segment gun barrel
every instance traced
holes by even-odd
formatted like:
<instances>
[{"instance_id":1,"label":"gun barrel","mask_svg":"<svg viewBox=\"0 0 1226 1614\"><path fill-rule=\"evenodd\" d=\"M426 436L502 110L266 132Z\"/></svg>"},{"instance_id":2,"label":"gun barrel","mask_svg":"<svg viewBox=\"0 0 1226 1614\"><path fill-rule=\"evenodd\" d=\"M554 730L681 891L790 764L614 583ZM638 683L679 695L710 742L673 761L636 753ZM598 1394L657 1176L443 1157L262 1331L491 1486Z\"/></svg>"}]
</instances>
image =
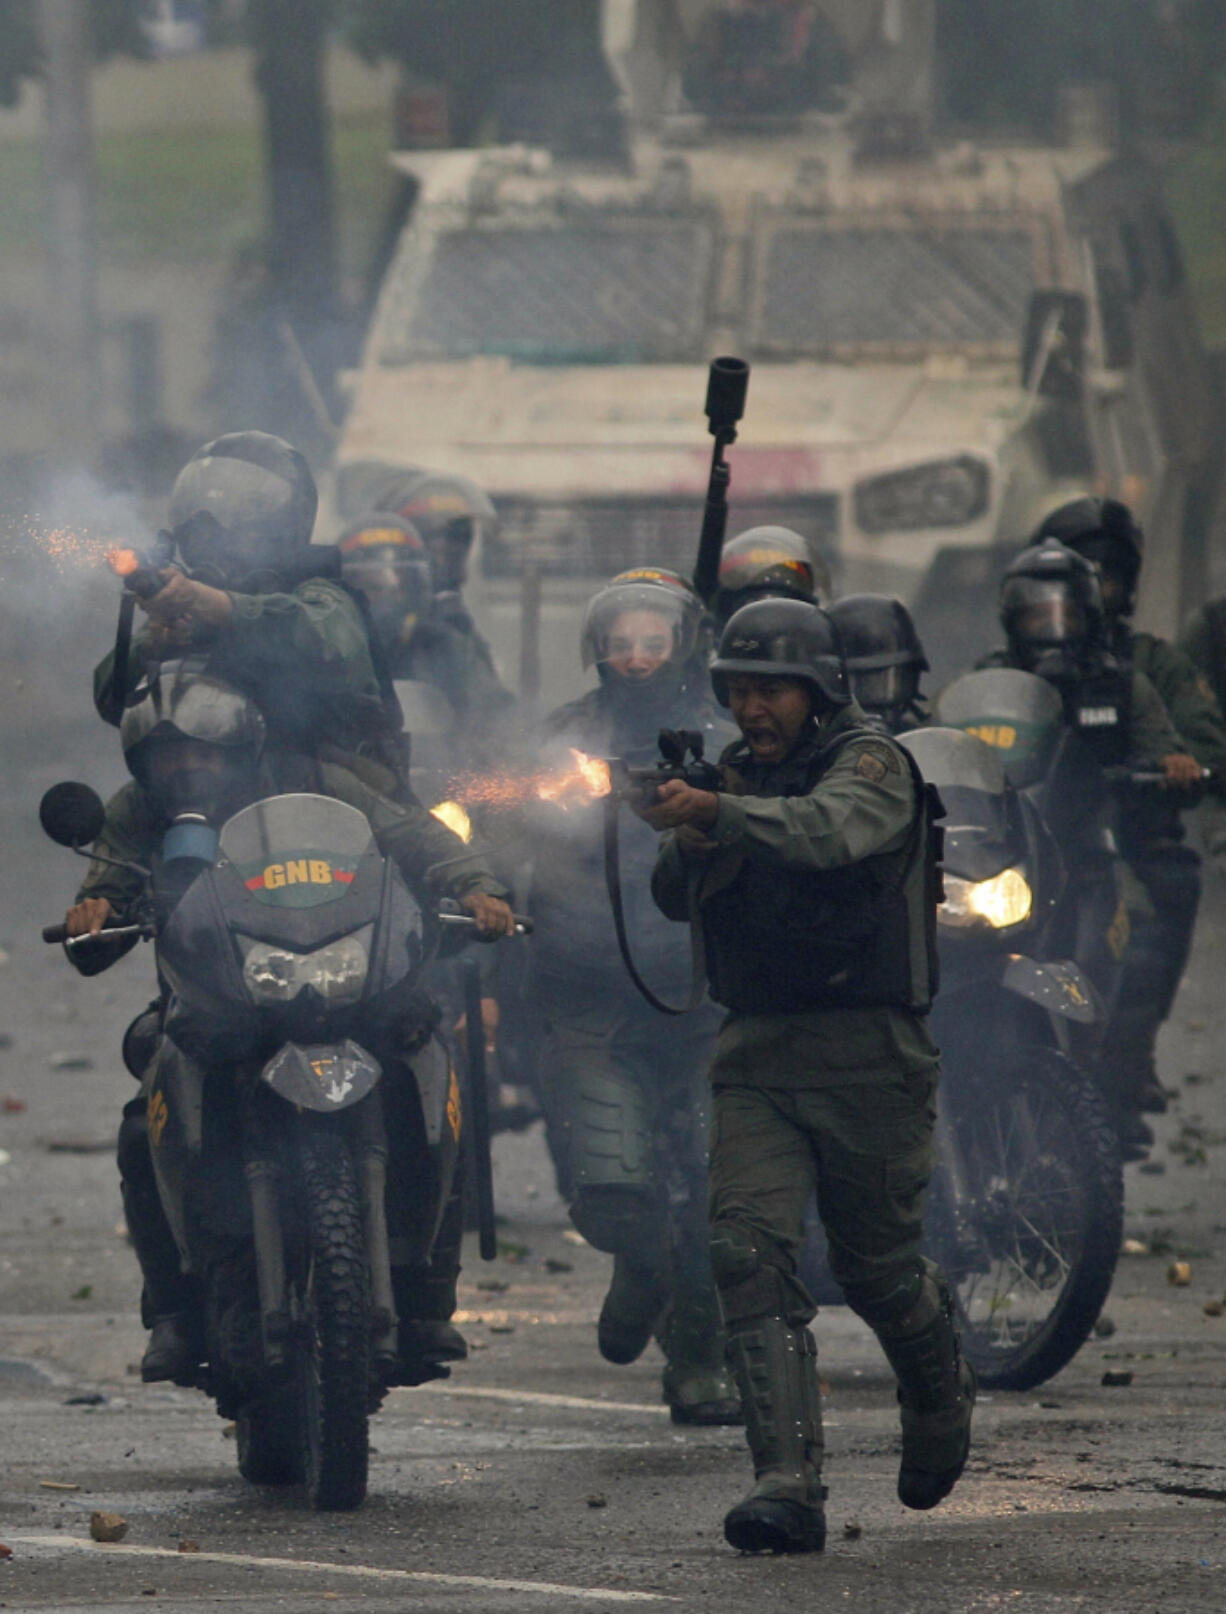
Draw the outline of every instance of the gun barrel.
<instances>
[{"instance_id":1,"label":"gun barrel","mask_svg":"<svg viewBox=\"0 0 1226 1614\"><path fill-rule=\"evenodd\" d=\"M725 356L714 359L710 365L705 409L711 433L715 435L734 430L744 415L749 381L750 365L738 357Z\"/></svg>"},{"instance_id":2,"label":"gun barrel","mask_svg":"<svg viewBox=\"0 0 1226 1614\"><path fill-rule=\"evenodd\" d=\"M127 591L143 599L148 599L159 593L164 585L159 566L155 557L134 548L117 548L107 552L107 561L112 570L122 580Z\"/></svg>"}]
</instances>

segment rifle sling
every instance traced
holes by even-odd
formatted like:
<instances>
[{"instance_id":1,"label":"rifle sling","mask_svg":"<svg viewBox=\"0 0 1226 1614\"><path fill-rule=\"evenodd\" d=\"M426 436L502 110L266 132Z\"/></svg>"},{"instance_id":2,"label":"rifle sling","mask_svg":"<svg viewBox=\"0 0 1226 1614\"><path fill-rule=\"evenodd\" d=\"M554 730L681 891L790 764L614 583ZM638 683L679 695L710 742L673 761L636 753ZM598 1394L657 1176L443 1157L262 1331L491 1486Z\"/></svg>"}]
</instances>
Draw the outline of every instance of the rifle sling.
<instances>
[{"instance_id":1,"label":"rifle sling","mask_svg":"<svg viewBox=\"0 0 1226 1614\"><path fill-rule=\"evenodd\" d=\"M621 957L630 979L643 998L657 1011L672 1016L679 1016L693 1011L701 1002L706 990L706 961L704 940L697 905L697 888L702 872L700 868L691 874L687 893L691 944L691 984L687 1002L681 1006L670 1005L659 998L643 980L632 958L626 929L620 877L619 802L615 794L604 799L604 846L606 882Z\"/></svg>"}]
</instances>

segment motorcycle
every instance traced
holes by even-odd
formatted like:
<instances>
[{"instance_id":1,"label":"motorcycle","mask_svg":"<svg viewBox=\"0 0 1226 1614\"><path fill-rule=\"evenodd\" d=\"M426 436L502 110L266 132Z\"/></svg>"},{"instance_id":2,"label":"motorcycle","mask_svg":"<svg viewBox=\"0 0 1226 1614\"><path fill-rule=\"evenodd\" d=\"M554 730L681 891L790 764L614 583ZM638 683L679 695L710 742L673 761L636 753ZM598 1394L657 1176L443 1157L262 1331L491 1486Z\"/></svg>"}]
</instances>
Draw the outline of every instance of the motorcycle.
<instances>
[{"instance_id":1,"label":"motorcycle","mask_svg":"<svg viewBox=\"0 0 1226 1614\"><path fill-rule=\"evenodd\" d=\"M195 1382L236 1426L239 1473L256 1484L303 1485L316 1509L352 1509L367 1493L369 1418L399 1375L392 1265L423 1266L429 1257L461 1158L461 1097L455 1071L417 984L448 929L463 936L474 922L458 912L425 913L392 861L380 853L365 815L330 797L294 793L258 801L213 830L199 815L185 814L168 829L147 881L147 900L133 921L69 941L62 924L43 930L45 942L63 942L95 971L143 940L154 940L165 1013L145 1080L149 1137L159 1193L186 1272L195 1276L203 1315L204 1363ZM103 828L103 803L88 786L65 784L48 791L39 814L50 838L81 853ZM486 1135L472 1147L485 1218L482 1254L494 1253Z\"/></svg>"},{"instance_id":2,"label":"motorcycle","mask_svg":"<svg viewBox=\"0 0 1226 1614\"><path fill-rule=\"evenodd\" d=\"M942 983L930 1020L944 1066L937 1125L938 1164L929 1194L928 1244L951 1281L965 1352L986 1387L1032 1389L1066 1366L1089 1335L1111 1288L1122 1237L1123 1178L1120 1148L1104 1097L1090 1072L1128 939L1111 830L1111 782L1064 722L1059 697L1043 680L1008 668L970 674L944 691L933 714L938 726L901 737L945 805L944 903L937 909Z\"/></svg>"}]
</instances>

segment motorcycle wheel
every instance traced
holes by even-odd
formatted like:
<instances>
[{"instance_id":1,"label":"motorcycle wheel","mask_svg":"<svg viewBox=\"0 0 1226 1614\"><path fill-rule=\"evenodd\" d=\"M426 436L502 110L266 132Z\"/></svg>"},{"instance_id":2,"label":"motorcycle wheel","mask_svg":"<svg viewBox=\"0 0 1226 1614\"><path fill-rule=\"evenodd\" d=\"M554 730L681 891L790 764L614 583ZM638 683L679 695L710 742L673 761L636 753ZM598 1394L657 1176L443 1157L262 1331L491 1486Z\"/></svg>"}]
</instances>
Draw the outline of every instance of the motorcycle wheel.
<instances>
[{"instance_id":1,"label":"motorcycle wheel","mask_svg":"<svg viewBox=\"0 0 1226 1614\"><path fill-rule=\"evenodd\" d=\"M350 1155L340 1134L323 1128L307 1137L302 1146L300 1188L309 1248L309 1273L304 1296L307 1327L302 1347L300 1417L302 1468L311 1504L319 1510L351 1510L365 1499L368 1478L370 1353L368 1275L359 1192Z\"/></svg>"},{"instance_id":2,"label":"motorcycle wheel","mask_svg":"<svg viewBox=\"0 0 1226 1614\"><path fill-rule=\"evenodd\" d=\"M954 1119L966 1189L958 1218L950 1218L949 1183L939 1168L933 1185L939 1208L934 1227L961 1223L961 1234L939 1253L953 1290L963 1349L984 1388L1030 1389L1044 1382L1067 1365L1088 1337L1111 1288L1123 1232L1123 1172L1118 1142L1102 1101L1089 1077L1055 1050L1035 1048L1025 1053L998 1080L977 1089Z\"/></svg>"}]
</instances>

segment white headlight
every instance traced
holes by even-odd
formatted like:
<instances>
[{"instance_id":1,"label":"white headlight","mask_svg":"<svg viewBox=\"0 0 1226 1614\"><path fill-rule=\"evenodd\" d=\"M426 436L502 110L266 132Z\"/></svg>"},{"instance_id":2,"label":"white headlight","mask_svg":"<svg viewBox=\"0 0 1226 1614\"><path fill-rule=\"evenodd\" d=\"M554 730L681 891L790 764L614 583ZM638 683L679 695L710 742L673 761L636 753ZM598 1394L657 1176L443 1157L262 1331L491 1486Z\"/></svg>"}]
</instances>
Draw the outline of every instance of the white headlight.
<instances>
[{"instance_id":1,"label":"white headlight","mask_svg":"<svg viewBox=\"0 0 1226 1614\"><path fill-rule=\"evenodd\" d=\"M938 923L960 929L983 928L1003 929L1022 923L1031 915L1033 897L1028 882L1020 869L1009 867L987 881L972 882L947 874L944 879L946 901L938 910Z\"/></svg>"},{"instance_id":2,"label":"white headlight","mask_svg":"<svg viewBox=\"0 0 1226 1614\"><path fill-rule=\"evenodd\" d=\"M306 987L313 987L327 1003L338 1004L360 999L369 969L368 950L357 937L351 935L308 954L302 954L256 942L248 944L243 970L244 980L254 999L262 1003L289 1003Z\"/></svg>"}]
</instances>

